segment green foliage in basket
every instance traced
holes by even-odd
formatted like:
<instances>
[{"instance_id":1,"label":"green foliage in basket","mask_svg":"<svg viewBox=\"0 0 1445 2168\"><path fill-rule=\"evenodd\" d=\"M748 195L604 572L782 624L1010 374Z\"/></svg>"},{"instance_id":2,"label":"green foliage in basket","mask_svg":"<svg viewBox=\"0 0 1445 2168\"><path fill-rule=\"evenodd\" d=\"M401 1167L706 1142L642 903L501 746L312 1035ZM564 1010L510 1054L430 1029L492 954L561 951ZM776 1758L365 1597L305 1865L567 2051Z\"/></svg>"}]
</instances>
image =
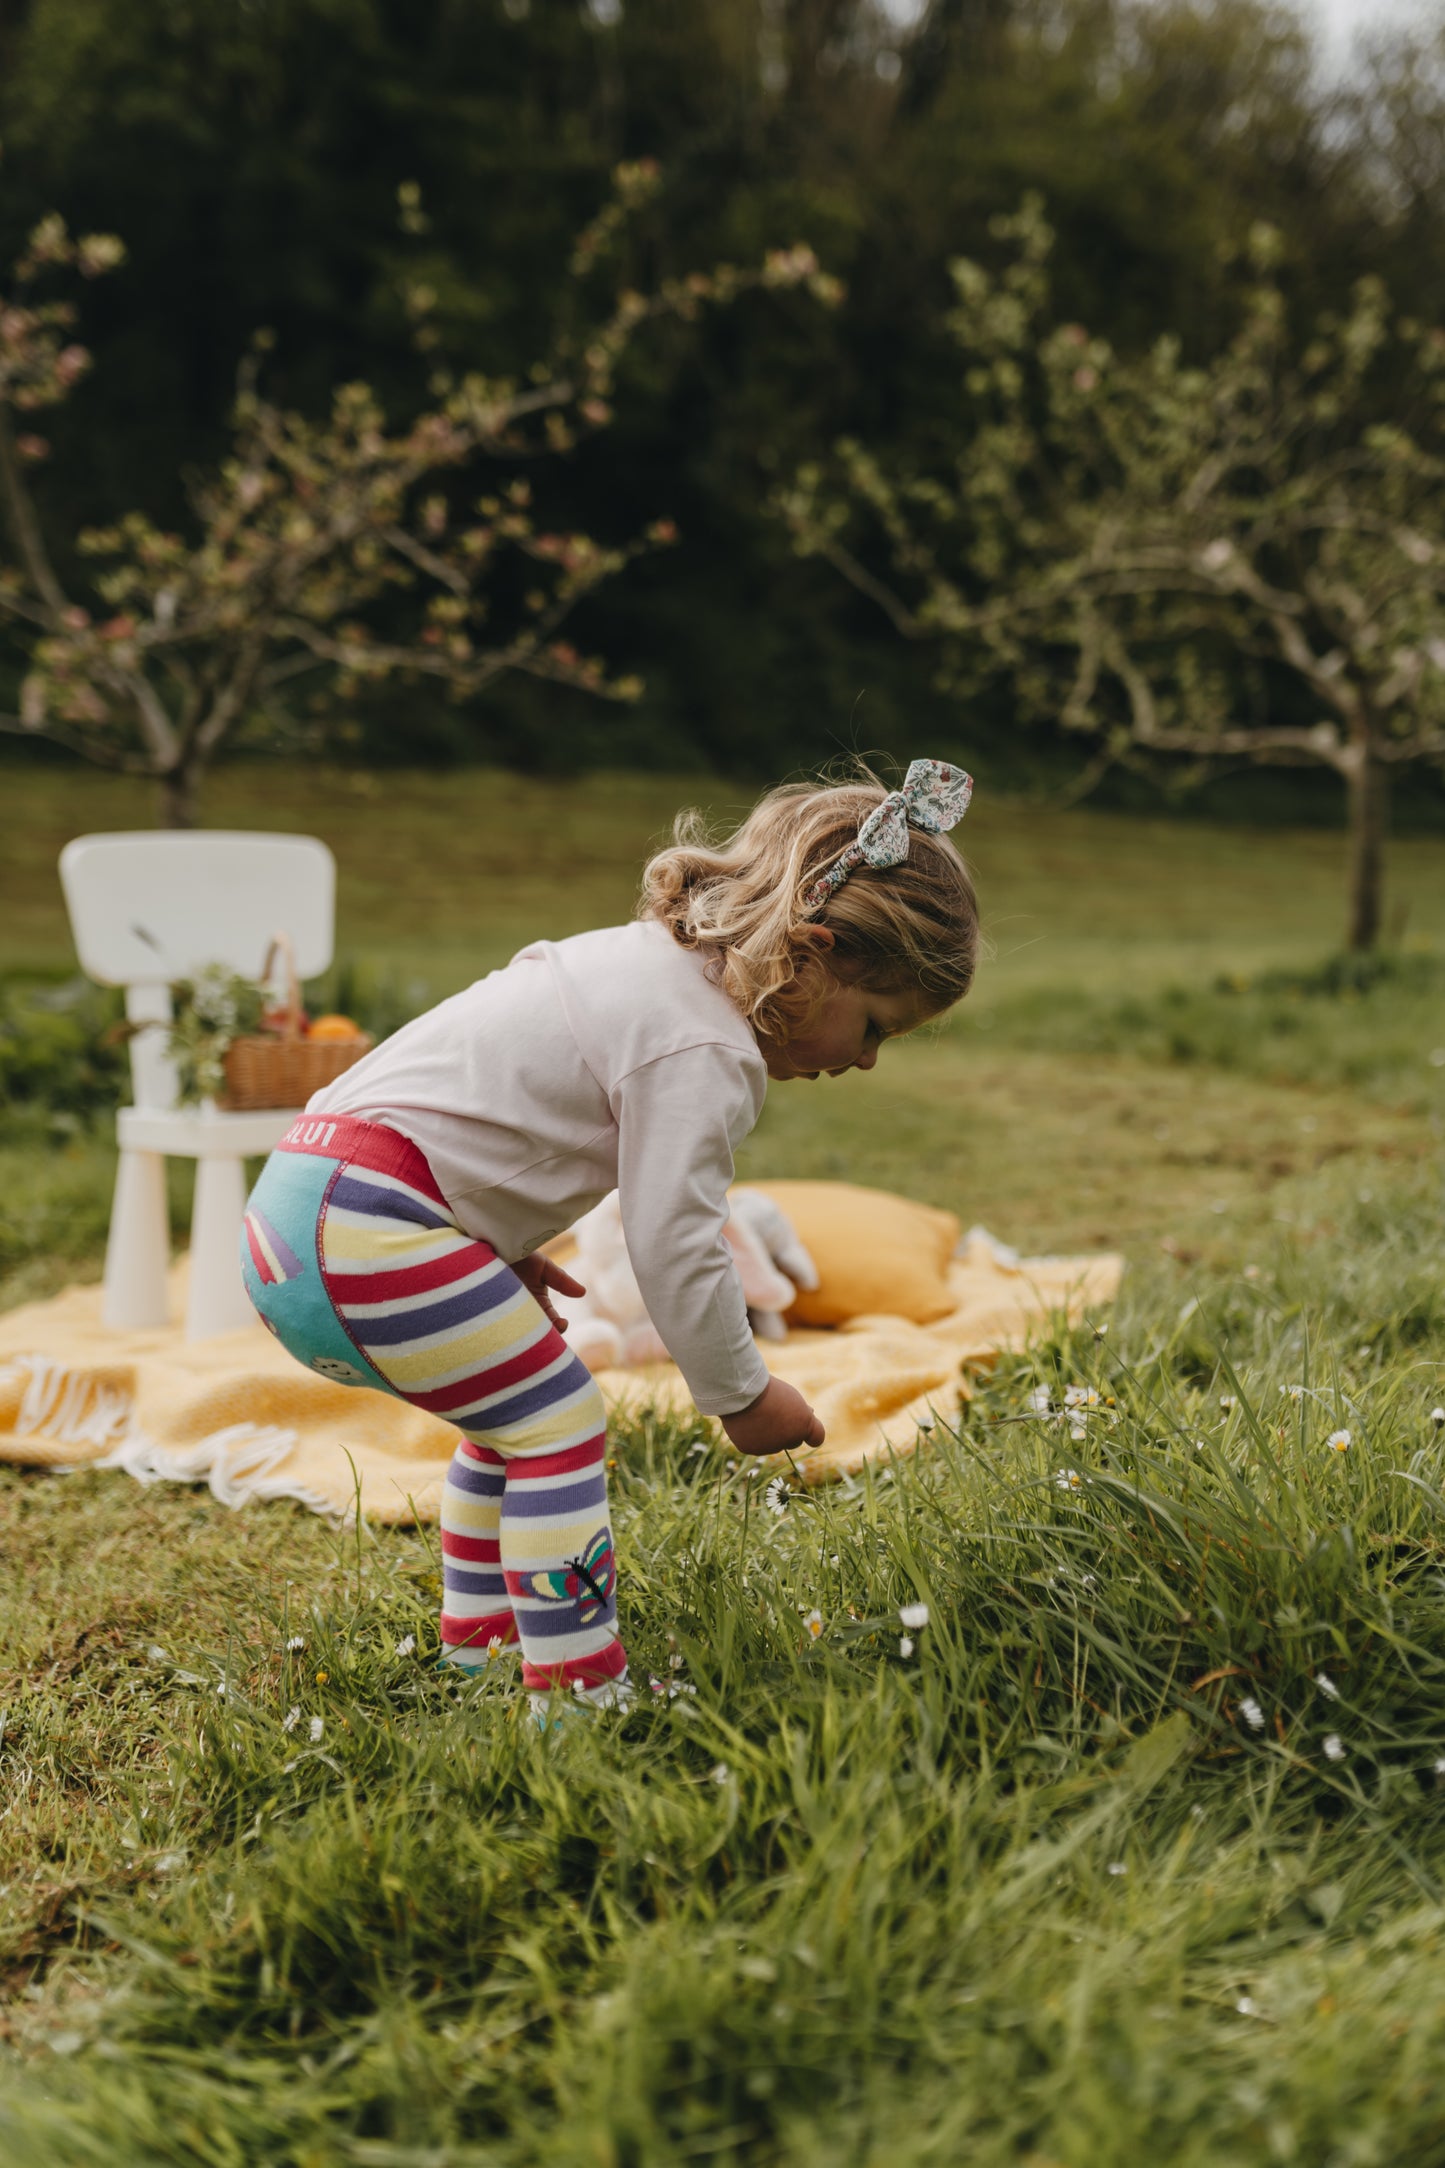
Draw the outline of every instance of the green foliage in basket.
<instances>
[{"instance_id":1,"label":"green foliage in basket","mask_svg":"<svg viewBox=\"0 0 1445 2168\"><path fill-rule=\"evenodd\" d=\"M175 982L171 988L173 1016L167 1048L177 1067L179 1099L187 1105L218 1096L224 1087L224 1058L234 1040L260 1030L265 996L263 988L221 965L203 966L192 979Z\"/></svg>"}]
</instances>

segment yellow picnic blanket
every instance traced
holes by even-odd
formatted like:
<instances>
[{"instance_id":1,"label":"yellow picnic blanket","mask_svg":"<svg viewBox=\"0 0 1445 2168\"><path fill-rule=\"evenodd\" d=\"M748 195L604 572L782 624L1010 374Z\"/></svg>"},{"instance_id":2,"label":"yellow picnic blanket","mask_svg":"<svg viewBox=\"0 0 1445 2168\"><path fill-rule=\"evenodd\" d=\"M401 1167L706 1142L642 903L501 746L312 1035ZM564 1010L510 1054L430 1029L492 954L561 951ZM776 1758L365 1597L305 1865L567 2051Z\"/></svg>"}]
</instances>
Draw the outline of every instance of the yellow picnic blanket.
<instances>
[{"instance_id":1,"label":"yellow picnic blanket","mask_svg":"<svg viewBox=\"0 0 1445 2168\"><path fill-rule=\"evenodd\" d=\"M99 1287L89 1284L0 1316L0 1460L50 1468L117 1466L144 1480L204 1481L228 1505L284 1496L326 1513L361 1512L383 1522L434 1521L456 1434L449 1425L386 1394L327 1381L297 1365L260 1325L189 1344L178 1326L124 1334L101 1326ZM827 1443L797 1463L810 1482L838 1477L881 1455L910 1453L920 1443L920 1423L956 1417L968 1393L966 1373L1025 1343L1030 1332L1059 1314L1075 1321L1107 1304L1117 1289L1123 1262L1113 1255L1017 1260L983 1234L974 1234L948 1269L956 1309L928 1327L887 1316L860 1317L836 1331L799 1331L759 1347L770 1369L808 1395L826 1425ZM611 1409L647 1403L672 1411L691 1406L681 1375L667 1364L641 1370L602 1372L598 1382ZM171 1315L184 1312L185 1260L171 1272Z\"/></svg>"}]
</instances>

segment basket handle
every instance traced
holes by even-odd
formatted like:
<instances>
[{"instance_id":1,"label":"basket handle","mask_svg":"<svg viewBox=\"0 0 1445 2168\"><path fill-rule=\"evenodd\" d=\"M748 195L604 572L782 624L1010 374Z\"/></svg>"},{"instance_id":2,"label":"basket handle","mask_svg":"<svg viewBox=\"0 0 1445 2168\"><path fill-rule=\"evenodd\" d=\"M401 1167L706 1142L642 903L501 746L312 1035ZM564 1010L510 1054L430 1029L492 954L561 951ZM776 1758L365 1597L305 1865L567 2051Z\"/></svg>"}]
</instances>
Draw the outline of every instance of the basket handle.
<instances>
[{"instance_id":1,"label":"basket handle","mask_svg":"<svg viewBox=\"0 0 1445 2168\"><path fill-rule=\"evenodd\" d=\"M267 949L259 983L264 986L270 986L276 957L280 955L285 975L285 1005L286 1025L281 1037L293 1041L299 1040L300 988L292 939L287 932L281 931L273 936Z\"/></svg>"}]
</instances>

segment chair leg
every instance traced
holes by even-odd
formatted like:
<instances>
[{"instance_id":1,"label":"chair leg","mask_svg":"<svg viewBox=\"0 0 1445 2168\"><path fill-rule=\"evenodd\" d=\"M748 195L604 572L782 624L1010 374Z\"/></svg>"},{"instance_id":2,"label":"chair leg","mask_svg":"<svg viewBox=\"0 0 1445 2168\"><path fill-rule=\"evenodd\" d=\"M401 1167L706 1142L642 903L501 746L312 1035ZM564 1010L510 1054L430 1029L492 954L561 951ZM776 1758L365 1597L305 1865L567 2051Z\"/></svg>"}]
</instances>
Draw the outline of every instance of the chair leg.
<instances>
[{"instance_id":1,"label":"chair leg","mask_svg":"<svg viewBox=\"0 0 1445 2168\"><path fill-rule=\"evenodd\" d=\"M239 1250L245 1203L244 1162L238 1158L207 1156L198 1160L190 1251L190 1288L186 1320L186 1339L202 1339L253 1323L256 1316L245 1290L240 1267Z\"/></svg>"},{"instance_id":2,"label":"chair leg","mask_svg":"<svg viewBox=\"0 0 1445 2168\"><path fill-rule=\"evenodd\" d=\"M101 1317L105 1326L125 1330L162 1328L168 1322L166 1276L169 1254L169 1234L163 1157L157 1153L121 1150L107 1244Z\"/></svg>"}]
</instances>

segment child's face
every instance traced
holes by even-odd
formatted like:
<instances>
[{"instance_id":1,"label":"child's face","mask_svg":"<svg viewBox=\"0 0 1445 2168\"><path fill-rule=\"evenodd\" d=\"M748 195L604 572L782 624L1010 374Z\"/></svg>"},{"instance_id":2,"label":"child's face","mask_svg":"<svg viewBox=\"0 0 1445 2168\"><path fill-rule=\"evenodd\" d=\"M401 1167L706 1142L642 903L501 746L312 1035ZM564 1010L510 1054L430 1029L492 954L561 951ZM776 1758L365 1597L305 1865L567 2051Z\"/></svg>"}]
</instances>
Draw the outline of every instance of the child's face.
<instances>
[{"instance_id":1,"label":"child's face","mask_svg":"<svg viewBox=\"0 0 1445 2168\"><path fill-rule=\"evenodd\" d=\"M920 992L875 993L864 987L835 982L805 1028L784 1042L757 1035L771 1080L817 1079L823 1072L836 1077L853 1068L873 1069L883 1040L915 1029L935 1012Z\"/></svg>"}]
</instances>

